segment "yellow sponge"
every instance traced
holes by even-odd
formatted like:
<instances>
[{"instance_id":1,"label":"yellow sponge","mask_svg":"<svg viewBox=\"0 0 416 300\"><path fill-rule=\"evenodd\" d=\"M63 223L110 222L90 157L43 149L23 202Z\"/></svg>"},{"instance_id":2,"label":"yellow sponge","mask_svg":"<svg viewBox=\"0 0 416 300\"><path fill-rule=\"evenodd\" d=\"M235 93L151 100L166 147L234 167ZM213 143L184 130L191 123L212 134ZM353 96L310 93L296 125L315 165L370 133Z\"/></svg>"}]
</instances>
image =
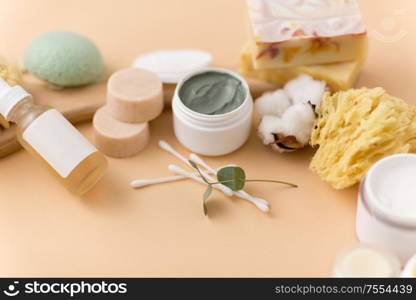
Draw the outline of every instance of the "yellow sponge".
<instances>
[{"instance_id":1,"label":"yellow sponge","mask_svg":"<svg viewBox=\"0 0 416 300\"><path fill-rule=\"evenodd\" d=\"M240 72L245 76L254 77L266 81L280 85L284 84L288 81L297 77L301 74L307 74L317 79L326 81L331 90L334 91L345 90L351 88L356 80L361 69L362 63L364 59L350 62L316 65L301 66L284 68L260 69L254 69L252 59L251 48L249 44L246 44L243 49L240 55Z\"/></svg>"},{"instance_id":2,"label":"yellow sponge","mask_svg":"<svg viewBox=\"0 0 416 300\"><path fill-rule=\"evenodd\" d=\"M336 189L342 189L353 185L361 180L368 168L378 160L389 155L416 151L416 109L402 100L388 95L382 87L372 89L364 88L338 92L333 95L326 93L321 104L317 109L318 116L311 137L311 145L319 148L313 158L309 167L324 180L328 182Z\"/></svg>"},{"instance_id":3,"label":"yellow sponge","mask_svg":"<svg viewBox=\"0 0 416 300\"><path fill-rule=\"evenodd\" d=\"M2 77L8 84L12 86L17 85L21 85L22 80L22 76L21 71L16 65L8 63L4 58L0 57L0 77ZM9 123L0 115L0 126L7 128L9 127Z\"/></svg>"}]
</instances>

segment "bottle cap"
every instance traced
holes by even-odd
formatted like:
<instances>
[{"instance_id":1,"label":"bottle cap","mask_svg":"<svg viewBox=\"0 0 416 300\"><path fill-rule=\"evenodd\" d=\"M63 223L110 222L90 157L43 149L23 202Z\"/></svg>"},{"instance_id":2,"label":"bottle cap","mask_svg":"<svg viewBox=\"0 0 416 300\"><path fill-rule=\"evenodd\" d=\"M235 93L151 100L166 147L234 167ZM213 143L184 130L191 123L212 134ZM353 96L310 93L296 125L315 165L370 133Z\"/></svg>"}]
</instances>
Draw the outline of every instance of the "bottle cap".
<instances>
[{"instance_id":1,"label":"bottle cap","mask_svg":"<svg viewBox=\"0 0 416 300\"><path fill-rule=\"evenodd\" d=\"M11 87L5 80L0 77L0 113L4 118L8 120L9 115L12 109L19 103L26 98L33 97L28 93L20 86L15 86Z\"/></svg>"}]
</instances>

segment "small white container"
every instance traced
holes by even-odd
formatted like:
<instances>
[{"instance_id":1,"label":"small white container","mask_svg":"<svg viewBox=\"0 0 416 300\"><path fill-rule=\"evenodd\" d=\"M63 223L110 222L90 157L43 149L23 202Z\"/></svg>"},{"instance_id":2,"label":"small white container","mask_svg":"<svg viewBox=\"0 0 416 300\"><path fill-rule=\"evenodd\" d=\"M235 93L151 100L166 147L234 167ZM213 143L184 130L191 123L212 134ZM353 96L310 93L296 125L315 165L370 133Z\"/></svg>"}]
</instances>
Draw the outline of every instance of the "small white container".
<instances>
[{"instance_id":1,"label":"small white container","mask_svg":"<svg viewBox=\"0 0 416 300\"><path fill-rule=\"evenodd\" d=\"M214 68L204 68L189 74L182 79L176 88L172 103L174 130L176 136L180 143L193 152L209 156L215 156L227 154L236 150L242 146L247 140L251 131L253 110L253 102L248 85L244 79L234 72L226 69ZM242 104L234 110L225 114L211 115L201 114L190 109L184 105L179 96L179 92L182 86L187 80L196 75L207 72L216 72L229 74L241 81L246 92L246 97Z\"/></svg>"},{"instance_id":2,"label":"small white container","mask_svg":"<svg viewBox=\"0 0 416 300\"><path fill-rule=\"evenodd\" d=\"M359 194L356 221L356 229L359 240L364 243L379 245L397 254L403 264L416 252L416 196L416 154L400 154L387 157L379 161L371 167L361 184Z\"/></svg>"},{"instance_id":3,"label":"small white container","mask_svg":"<svg viewBox=\"0 0 416 300\"><path fill-rule=\"evenodd\" d=\"M333 265L331 276L336 278L357 277L398 277L400 273L400 263L398 258L394 254L379 247L371 245L358 244L347 248L338 254Z\"/></svg>"}]
</instances>

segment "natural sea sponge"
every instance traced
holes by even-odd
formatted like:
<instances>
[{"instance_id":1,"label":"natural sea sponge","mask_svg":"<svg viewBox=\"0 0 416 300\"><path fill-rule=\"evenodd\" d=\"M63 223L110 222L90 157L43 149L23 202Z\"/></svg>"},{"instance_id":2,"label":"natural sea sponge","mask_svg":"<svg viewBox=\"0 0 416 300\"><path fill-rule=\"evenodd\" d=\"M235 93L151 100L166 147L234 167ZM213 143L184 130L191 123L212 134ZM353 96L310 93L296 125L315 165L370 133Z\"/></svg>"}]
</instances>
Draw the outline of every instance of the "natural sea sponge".
<instances>
[{"instance_id":1,"label":"natural sea sponge","mask_svg":"<svg viewBox=\"0 0 416 300\"><path fill-rule=\"evenodd\" d=\"M52 85L64 87L80 86L96 82L102 75L104 70L104 66L100 52L94 44L88 39L80 35L71 32L59 31L52 31L44 34L38 37L31 42L25 51L24 64L28 71L37 77L44 80Z\"/></svg>"},{"instance_id":2,"label":"natural sea sponge","mask_svg":"<svg viewBox=\"0 0 416 300\"><path fill-rule=\"evenodd\" d=\"M310 164L310 168L324 180L328 182L336 189L346 188L359 182L372 164L384 157L392 154L414 152L416 151L416 109L399 98L391 96L382 87L372 89L364 88L339 92L332 95L326 93L321 104L316 110L318 116L311 137L311 146L319 147Z\"/></svg>"}]
</instances>

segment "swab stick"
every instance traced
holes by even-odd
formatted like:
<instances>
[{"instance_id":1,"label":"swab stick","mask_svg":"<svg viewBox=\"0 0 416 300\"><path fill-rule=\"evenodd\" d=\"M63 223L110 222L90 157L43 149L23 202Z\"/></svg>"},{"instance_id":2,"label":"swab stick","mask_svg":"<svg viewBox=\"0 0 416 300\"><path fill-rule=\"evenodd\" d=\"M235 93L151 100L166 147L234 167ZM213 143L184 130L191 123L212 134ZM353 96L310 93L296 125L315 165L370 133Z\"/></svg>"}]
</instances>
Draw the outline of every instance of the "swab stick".
<instances>
[{"instance_id":1,"label":"swab stick","mask_svg":"<svg viewBox=\"0 0 416 300\"><path fill-rule=\"evenodd\" d=\"M139 188L150 185L162 183L171 182L181 180L188 178L188 177L181 175L176 175L178 176L173 176L165 177L154 179L142 179L134 180L130 183L131 187L135 188Z\"/></svg>"},{"instance_id":2,"label":"swab stick","mask_svg":"<svg viewBox=\"0 0 416 300\"><path fill-rule=\"evenodd\" d=\"M261 210L264 211L269 211L269 203L265 200L261 198L257 198L252 196L243 190L239 190L241 191L234 192L232 193L236 196L243 199L251 202ZM189 155L189 158L198 164L205 168L206 170L212 174L216 174L217 171L213 168L208 165L204 160L197 155L193 153Z\"/></svg>"},{"instance_id":3,"label":"swab stick","mask_svg":"<svg viewBox=\"0 0 416 300\"><path fill-rule=\"evenodd\" d=\"M159 147L175 156L176 157L187 165L190 166L190 165L187 159L173 148L172 146L165 141L164 140L160 140L158 144L159 144Z\"/></svg>"},{"instance_id":4,"label":"swab stick","mask_svg":"<svg viewBox=\"0 0 416 300\"><path fill-rule=\"evenodd\" d=\"M170 170L177 174L185 176L189 178L205 185L206 185L206 181L205 183L200 177L193 173L188 172L177 166L172 164L168 166L169 170ZM222 185L220 184L214 184L213 187L218 189L220 190L228 196L232 196L233 194L232 190L228 188L229 191L226 190L221 188Z\"/></svg>"},{"instance_id":5,"label":"swab stick","mask_svg":"<svg viewBox=\"0 0 416 300\"><path fill-rule=\"evenodd\" d=\"M159 147L166 151L170 153L186 164L192 168L191 164L189 162L183 155L178 152L169 144L165 141L161 140L159 142ZM228 187L221 184L220 184L216 186L220 189L227 195L232 195L233 191L229 188ZM206 171L202 170L200 170L202 175L208 180L213 181L214 181L214 178L207 173Z\"/></svg>"},{"instance_id":6,"label":"swab stick","mask_svg":"<svg viewBox=\"0 0 416 300\"><path fill-rule=\"evenodd\" d=\"M236 192L236 193L226 186L221 184L216 184L212 186L219 189L224 193L229 196L235 195L241 198L249 201L253 203L257 207L261 210L265 212L269 211L269 205L267 201L263 199L253 197L243 191ZM161 140L158 143L160 148L170 153L189 166L192 167L187 159L173 148L170 144L165 141ZM169 169L174 172L192 179L201 183L206 184L200 177L195 174L187 172L177 166L173 165L169 165ZM202 165L207 171L213 174L217 174L216 173L215 169L211 168L206 164ZM206 178L211 181L215 181L206 171L200 170L202 174Z\"/></svg>"}]
</instances>

